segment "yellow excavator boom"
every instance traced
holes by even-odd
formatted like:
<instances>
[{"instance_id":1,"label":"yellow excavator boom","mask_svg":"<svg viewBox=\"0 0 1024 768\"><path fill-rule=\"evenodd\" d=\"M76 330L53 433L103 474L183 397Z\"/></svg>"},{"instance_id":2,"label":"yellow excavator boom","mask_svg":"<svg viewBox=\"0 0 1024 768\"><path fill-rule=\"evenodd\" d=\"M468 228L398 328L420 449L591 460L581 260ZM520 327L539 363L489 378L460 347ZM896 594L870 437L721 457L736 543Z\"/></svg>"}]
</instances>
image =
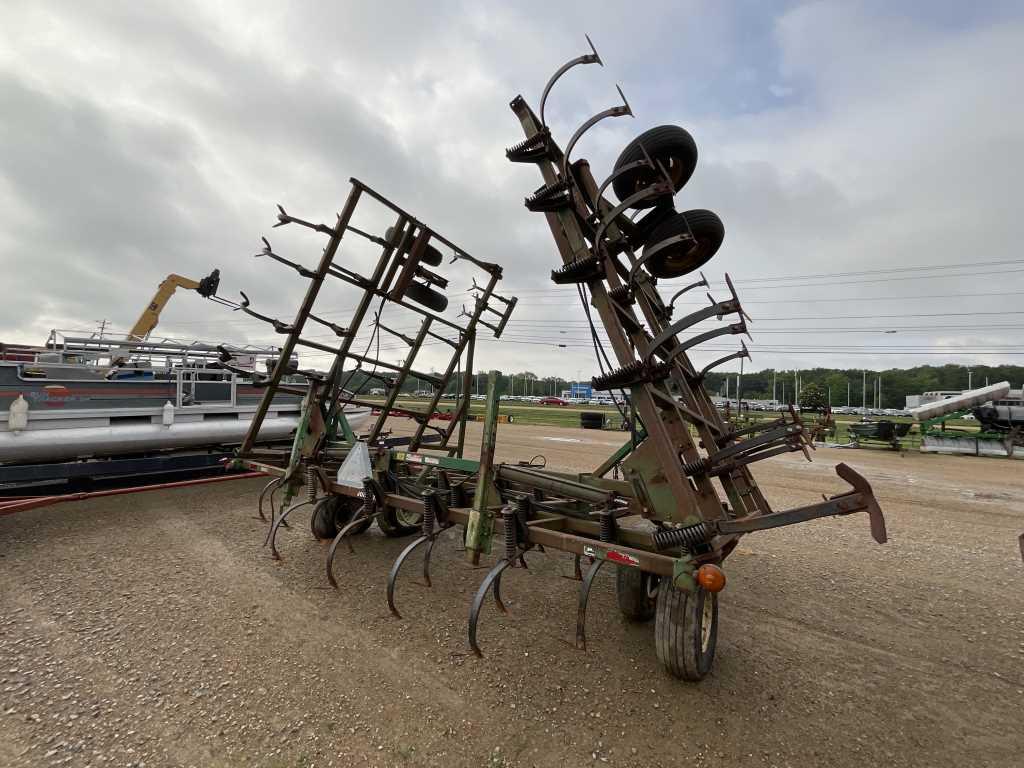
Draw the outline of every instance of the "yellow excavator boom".
<instances>
[{"instance_id":1,"label":"yellow excavator boom","mask_svg":"<svg viewBox=\"0 0 1024 768\"><path fill-rule=\"evenodd\" d=\"M160 315L165 306L178 288L195 290L203 296L207 298L215 294L219 284L219 270L215 269L210 275L198 281L175 274L168 275L160 284L151 301L141 314L129 333L130 337L139 340L145 339L158 324Z\"/></svg>"}]
</instances>

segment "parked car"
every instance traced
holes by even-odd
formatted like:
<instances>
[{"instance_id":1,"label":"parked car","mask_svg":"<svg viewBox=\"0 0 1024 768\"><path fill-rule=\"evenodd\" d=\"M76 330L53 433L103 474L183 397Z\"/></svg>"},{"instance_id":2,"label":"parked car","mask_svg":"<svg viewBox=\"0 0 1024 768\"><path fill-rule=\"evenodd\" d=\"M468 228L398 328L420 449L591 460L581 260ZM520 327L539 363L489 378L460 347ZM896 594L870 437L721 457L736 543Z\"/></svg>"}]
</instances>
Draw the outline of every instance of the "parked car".
<instances>
[{"instance_id":1,"label":"parked car","mask_svg":"<svg viewBox=\"0 0 1024 768\"><path fill-rule=\"evenodd\" d=\"M562 398L551 396L540 399L539 403L542 405L550 405L567 406L568 402Z\"/></svg>"}]
</instances>

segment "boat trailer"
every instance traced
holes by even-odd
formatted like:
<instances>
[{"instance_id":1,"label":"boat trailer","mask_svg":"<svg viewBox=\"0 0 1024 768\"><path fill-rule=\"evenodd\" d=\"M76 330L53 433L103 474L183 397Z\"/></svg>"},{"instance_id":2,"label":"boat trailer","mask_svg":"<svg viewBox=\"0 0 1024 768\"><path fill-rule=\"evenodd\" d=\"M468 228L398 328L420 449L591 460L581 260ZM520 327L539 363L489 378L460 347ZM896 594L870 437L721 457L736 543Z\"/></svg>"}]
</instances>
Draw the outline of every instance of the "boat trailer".
<instances>
[{"instance_id":1,"label":"boat trailer","mask_svg":"<svg viewBox=\"0 0 1024 768\"><path fill-rule=\"evenodd\" d=\"M291 323L258 314L244 295L241 308L286 337L277 367L257 384L265 387L264 400L236 462L273 476L259 497L258 512L269 525L265 544L278 559L277 534L297 509L310 507L313 535L331 541L325 564L326 578L340 592L338 553L375 521L387 536L415 536L394 560L386 580L386 600L393 615L401 617L396 596L401 567L420 550L422 579L430 586L431 555L443 532L457 530L470 564L491 563L470 604L468 642L479 657L479 619L489 596L503 613L502 577L527 565L526 553L569 553L579 582L575 646L586 649L586 616L591 586L606 563L615 567L618 607L627 621L654 621L658 661L674 676L695 682L711 670L718 632L718 594L725 585L724 562L744 534L823 518L865 512L875 541L886 542L885 521L868 481L844 463L835 468L849 490L805 506L775 512L757 485L749 466L764 459L813 447L796 411L772 421L740 428L723 419L703 385L709 369L749 355L745 346L699 370L687 353L709 339L747 333L748 319L729 276L725 276L726 298L714 299L704 275L663 300L656 283L695 272L715 254L725 232L717 215L705 210L677 212L672 200L696 168L696 145L684 129L667 125L647 131L625 148L611 174L598 184L586 160L570 158L580 138L601 120L633 115L626 100L586 120L561 149L544 119L548 98L556 82L573 67L602 63L591 43L589 52L560 66L543 89L538 116L521 96L510 103L526 138L505 152L510 161L536 167L544 184L526 199L527 209L544 214L563 264L550 275L556 284L575 286L594 336L601 372L592 382L595 389L622 391L630 438L590 473L562 473L537 463L506 464L494 460L499 406L494 379L490 378L479 460L464 457L475 336L482 328L500 338L517 301L495 293L502 267L478 260L362 182L352 179L350 194L334 226L300 220L280 209L277 224L306 227L328 238L318 266L312 269L277 255L266 240L263 253L308 280L306 296ZM287 360L298 345L333 354L330 372L294 371L308 380L300 426L290 451L254 449L262 415L277 392L286 391ZM437 271L443 252L485 276L470 306L455 322L442 318L448 278ZM342 328L313 313L321 284L336 278L364 291L349 324ZM400 337L410 349L399 367L351 348L374 303L371 340L383 332ZM343 265L339 254L342 237L359 237L381 249L373 274L366 277ZM434 397L424 410L396 406L397 395L411 374L434 385ZM416 372L413 363L428 338L452 348L443 374ZM386 383L385 403L371 403L345 387L357 370ZM341 411L349 403L378 406L381 412L370 431L356 436ZM385 232L352 224L357 207L367 199L395 217ZM418 318L414 337L404 336L381 323L386 307ZM677 317L675 301L696 289L707 289L707 306ZM441 427L430 423L442 395L455 387L454 416ZM395 411L416 421L411 437L394 437L384 428ZM338 339L327 345L303 334L309 321L329 328ZM609 355L600 344L595 320L602 325L612 348ZM610 186L619 202L604 197Z\"/></svg>"}]
</instances>

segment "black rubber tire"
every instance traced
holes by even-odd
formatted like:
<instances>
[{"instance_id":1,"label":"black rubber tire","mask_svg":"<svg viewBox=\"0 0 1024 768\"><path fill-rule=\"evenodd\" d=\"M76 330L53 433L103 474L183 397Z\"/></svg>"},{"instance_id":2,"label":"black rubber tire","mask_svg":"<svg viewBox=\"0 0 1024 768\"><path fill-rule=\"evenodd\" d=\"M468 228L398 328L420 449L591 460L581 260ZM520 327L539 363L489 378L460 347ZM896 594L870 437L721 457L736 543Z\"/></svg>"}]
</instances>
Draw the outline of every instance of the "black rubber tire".
<instances>
[{"instance_id":1,"label":"black rubber tire","mask_svg":"<svg viewBox=\"0 0 1024 768\"><path fill-rule=\"evenodd\" d=\"M635 250L639 250L648 240L654 229L668 219L678 214L671 200L667 201L652 208L634 222L628 234L629 243Z\"/></svg>"},{"instance_id":2,"label":"black rubber tire","mask_svg":"<svg viewBox=\"0 0 1024 768\"><path fill-rule=\"evenodd\" d=\"M377 517L378 526L385 536L392 538L408 536L421 530L419 523L413 524L408 518L412 515L407 511L402 511L402 517L407 519L400 519L399 515L399 511L392 507L387 507L384 512Z\"/></svg>"},{"instance_id":3,"label":"black rubber tire","mask_svg":"<svg viewBox=\"0 0 1024 768\"><path fill-rule=\"evenodd\" d=\"M314 508L311 520L311 530L314 536L319 539L331 539L362 510L362 500L336 495L319 500ZM350 531L348 535L358 535L364 533L372 524L372 519L361 523Z\"/></svg>"},{"instance_id":4,"label":"black rubber tire","mask_svg":"<svg viewBox=\"0 0 1024 768\"><path fill-rule=\"evenodd\" d=\"M688 241L682 241L660 251L644 264L655 278L672 278L681 276L700 268L716 254L724 239L724 225L718 216L710 210L697 209L675 214L667 218L654 228L645 243L645 251L670 237L692 233L697 245L693 245Z\"/></svg>"},{"instance_id":5,"label":"black rubber tire","mask_svg":"<svg viewBox=\"0 0 1024 768\"><path fill-rule=\"evenodd\" d=\"M332 497L327 497L317 502L314 507L310 522L311 531L315 538L322 540L332 539L337 535L338 529L335 519L332 501Z\"/></svg>"},{"instance_id":6,"label":"black rubber tire","mask_svg":"<svg viewBox=\"0 0 1024 768\"><path fill-rule=\"evenodd\" d=\"M717 595L697 585L691 594L663 582L658 591L656 603L655 630L656 651L659 661L670 674L677 678L689 681L699 681L707 675L711 668L717 643L718 613ZM703 607L710 599L711 605L707 616ZM706 620L710 623L706 636L702 631Z\"/></svg>"},{"instance_id":7,"label":"black rubber tire","mask_svg":"<svg viewBox=\"0 0 1024 768\"><path fill-rule=\"evenodd\" d=\"M620 565L617 569L616 589L618 605L623 616L629 621L639 623L649 621L655 617L656 609L656 591L659 577L639 569Z\"/></svg>"},{"instance_id":8,"label":"black rubber tire","mask_svg":"<svg viewBox=\"0 0 1024 768\"><path fill-rule=\"evenodd\" d=\"M698 156L696 144L689 132L679 126L663 125L648 130L629 143L616 160L615 169L644 158L642 146L654 162L660 160L672 179L674 192L678 192L690 179L696 167ZM625 173L612 182L614 192L620 202L658 180L660 176L649 170L638 168ZM655 200L646 200L632 207L640 209L655 206Z\"/></svg>"},{"instance_id":9,"label":"black rubber tire","mask_svg":"<svg viewBox=\"0 0 1024 768\"><path fill-rule=\"evenodd\" d=\"M420 304L439 313L443 312L447 309L448 303L448 298L444 295L423 284L412 282L405 291L404 299L410 301Z\"/></svg>"},{"instance_id":10,"label":"black rubber tire","mask_svg":"<svg viewBox=\"0 0 1024 768\"><path fill-rule=\"evenodd\" d=\"M420 263L432 266L439 266L443 260L443 256L441 252L431 245L427 244L420 258ZM409 253L416 237L407 230L401 244L395 249L402 253ZM394 227L390 227L386 230L385 239L391 242L394 235Z\"/></svg>"}]
</instances>

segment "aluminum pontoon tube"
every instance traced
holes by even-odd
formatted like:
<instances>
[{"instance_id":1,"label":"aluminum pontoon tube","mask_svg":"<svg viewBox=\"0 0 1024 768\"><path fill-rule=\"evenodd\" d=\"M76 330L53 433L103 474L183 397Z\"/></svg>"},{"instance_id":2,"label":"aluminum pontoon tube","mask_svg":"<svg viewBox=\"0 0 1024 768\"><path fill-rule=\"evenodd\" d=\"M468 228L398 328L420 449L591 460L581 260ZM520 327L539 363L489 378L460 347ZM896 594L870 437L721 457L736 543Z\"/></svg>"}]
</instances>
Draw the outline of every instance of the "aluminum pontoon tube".
<instances>
[{"instance_id":1,"label":"aluminum pontoon tube","mask_svg":"<svg viewBox=\"0 0 1024 768\"><path fill-rule=\"evenodd\" d=\"M151 450L163 450L225 444L240 443L249 428L249 421L235 419L176 423L170 426L158 424L136 424L89 427L28 430L18 432L0 431L0 462L7 463L38 462L145 452ZM264 440L286 440L297 428L299 420L296 416L268 419L261 428L260 437Z\"/></svg>"}]
</instances>

